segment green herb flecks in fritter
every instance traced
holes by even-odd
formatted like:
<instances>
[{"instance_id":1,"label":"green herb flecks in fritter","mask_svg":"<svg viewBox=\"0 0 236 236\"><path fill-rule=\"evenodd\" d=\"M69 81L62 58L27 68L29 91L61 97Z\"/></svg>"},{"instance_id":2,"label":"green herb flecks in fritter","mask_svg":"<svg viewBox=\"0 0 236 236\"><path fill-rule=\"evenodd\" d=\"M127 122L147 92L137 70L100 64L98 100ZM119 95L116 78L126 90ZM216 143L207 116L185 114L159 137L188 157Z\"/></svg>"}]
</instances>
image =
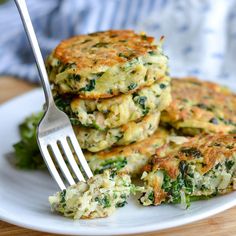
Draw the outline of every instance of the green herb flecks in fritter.
<instances>
[{"instance_id":1,"label":"green herb flecks in fritter","mask_svg":"<svg viewBox=\"0 0 236 236\"><path fill-rule=\"evenodd\" d=\"M169 142L169 137L170 133L166 130L159 128L154 134L147 138L139 142L134 143L126 146L116 147L111 148L106 150L95 153L86 152L85 155L90 167L94 173L101 173L105 169L109 167L114 168L119 172L124 173L128 173L132 176L139 176L142 174L142 170L145 165L147 165L150 160L151 156L155 154L156 149L160 147ZM123 168L117 168L118 166Z\"/></svg>"},{"instance_id":2,"label":"green herb flecks in fritter","mask_svg":"<svg viewBox=\"0 0 236 236\"><path fill-rule=\"evenodd\" d=\"M136 121L132 121L122 126L116 128L105 130L101 130L89 128L85 128L80 126L74 126L74 130L81 147L82 148L92 152L96 152L115 146L128 145L135 142L141 141L150 136L158 129L159 124L160 112L156 112L146 116L140 120Z\"/></svg>"},{"instance_id":3,"label":"green herb flecks in fritter","mask_svg":"<svg viewBox=\"0 0 236 236\"><path fill-rule=\"evenodd\" d=\"M144 168L145 171L142 177L145 183L145 192L139 201L144 205L158 205L163 202L172 203L181 203L187 207L189 206L190 201L207 198L220 194L224 194L235 190L236 164L236 136L233 134L217 134L213 135L199 135L172 149L166 145L159 149L149 165Z\"/></svg>"},{"instance_id":4,"label":"green herb flecks in fritter","mask_svg":"<svg viewBox=\"0 0 236 236\"><path fill-rule=\"evenodd\" d=\"M107 129L115 128L120 126L126 124L131 121L134 121L154 112L162 111L164 109L169 105L171 101L170 88L170 78L166 76L159 81L155 83L150 87L146 87L132 94L126 94L118 96L113 98L107 99L90 100L82 99L78 97L74 97L71 102L71 107L69 110L73 112L66 113L75 121L76 121L83 126L95 128L102 130ZM165 88L160 88L160 84L165 84ZM68 108L64 109L68 110Z\"/></svg>"},{"instance_id":5,"label":"green herb flecks in fritter","mask_svg":"<svg viewBox=\"0 0 236 236\"><path fill-rule=\"evenodd\" d=\"M131 93L146 86L149 86L165 76L168 72L168 59L163 53L161 47L162 41L159 46L154 44L154 38L141 34L137 34L130 30L110 30L86 35L79 35L63 41L59 44L47 59L47 69L51 83L53 84L55 91L59 94L76 94L81 97L85 98L94 99L112 97L120 94Z\"/></svg>"},{"instance_id":6,"label":"green herb flecks in fritter","mask_svg":"<svg viewBox=\"0 0 236 236\"><path fill-rule=\"evenodd\" d=\"M219 132L228 133L236 133L236 95L227 88L211 82L201 81L195 78L185 78L181 79L172 79L171 85L172 101L162 114L161 119L162 123L168 124L179 130L181 133L189 135L195 135L201 133L215 133Z\"/></svg>"},{"instance_id":7,"label":"green herb flecks in fritter","mask_svg":"<svg viewBox=\"0 0 236 236\"><path fill-rule=\"evenodd\" d=\"M124 206L127 204L127 200L132 192L135 193L136 189L134 185L131 184L131 180L129 175L123 174L118 174L105 170L102 174L98 174L87 180L87 182L80 182L62 191L57 193L53 196L49 196L49 201L51 205L53 211L57 212L67 217L77 219L81 218L86 219L98 218L102 217L106 217L112 214L116 209Z\"/></svg>"}]
</instances>

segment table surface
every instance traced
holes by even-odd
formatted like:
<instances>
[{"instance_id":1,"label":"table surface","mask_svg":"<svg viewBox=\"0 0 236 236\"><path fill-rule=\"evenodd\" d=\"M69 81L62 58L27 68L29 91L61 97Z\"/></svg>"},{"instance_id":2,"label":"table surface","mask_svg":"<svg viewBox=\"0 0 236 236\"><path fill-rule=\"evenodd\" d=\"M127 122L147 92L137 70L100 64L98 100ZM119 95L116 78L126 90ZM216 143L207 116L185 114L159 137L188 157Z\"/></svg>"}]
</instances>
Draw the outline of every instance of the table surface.
<instances>
[{"instance_id":1,"label":"table surface","mask_svg":"<svg viewBox=\"0 0 236 236\"><path fill-rule=\"evenodd\" d=\"M231 209L207 219L183 226L159 232L155 232L147 234L141 234L147 236L173 236L197 236L202 233L202 235L207 236L218 236L222 235L227 236L231 236L236 235L236 207ZM24 93L31 90L37 86L11 77L0 77L0 104L14 97ZM7 222L0 221L0 236L14 236L12 235L21 236L30 236L49 235L53 236L53 234L49 234L30 230L26 229L6 223Z\"/></svg>"}]
</instances>

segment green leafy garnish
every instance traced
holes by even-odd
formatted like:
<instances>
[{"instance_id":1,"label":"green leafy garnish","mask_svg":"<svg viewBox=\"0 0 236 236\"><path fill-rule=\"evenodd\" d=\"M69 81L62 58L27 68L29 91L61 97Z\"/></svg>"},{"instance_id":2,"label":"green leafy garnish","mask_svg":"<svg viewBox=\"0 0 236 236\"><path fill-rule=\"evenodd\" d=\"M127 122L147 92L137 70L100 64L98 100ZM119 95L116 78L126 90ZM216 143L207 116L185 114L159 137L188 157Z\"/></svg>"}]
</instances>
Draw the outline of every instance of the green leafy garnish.
<instances>
[{"instance_id":1,"label":"green leafy garnish","mask_svg":"<svg viewBox=\"0 0 236 236\"><path fill-rule=\"evenodd\" d=\"M142 36L141 34L141 38L144 40L147 40L147 35L143 34Z\"/></svg>"},{"instance_id":2,"label":"green leafy garnish","mask_svg":"<svg viewBox=\"0 0 236 236\"><path fill-rule=\"evenodd\" d=\"M196 106L202 109L209 111L213 111L213 106L209 106L203 103L199 103L194 106Z\"/></svg>"},{"instance_id":3,"label":"green leafy garnish","mask_svg":"<svg viewBox=\"0 0 236 236\"><path fill-rule=\"evenodd\" d=\"M124 71L128 71L135 65L139 63L140 63L139 60L139 58L133 58L132 60L124 64L122 67Z\"/></svg>"},{"instance_id":4,"label":"green leafy garnish","mask_svg":"<svg viewBox=\"0 0 236 236\"><path fill-rule=\"evenodd\" d=\"M154 192L153 191L148 195L148 199L152 202L154 202Z\"/></svg>"},{"instance_id":5,"label":"green leafy garnish","mask_svg":"<svg viewBox=\"0 0 236 236\"><path fill-rule=\"evenodd\" d=\"M146 96L139 96L136 94L135 93L133 98L135 103L139 105L142 109L143 115L146 115L149 111L149 107L146 107L146 103L145 105L147 98Z\"/></svg>"},{"instance_id":6,"label":"green leafy garnish","mask_svg":"<svg viewBox=\"0 0 236 236\"><path fill-rule=\"evenodd\" d=\"M77 125L81 125L81 123L78 118L71 117L69 118L72 125L76 126Z\"/></svg>"},{"instance_id":7,"label":"green leafy garnish","mask_svg":"<svg viewBox=\"0 0 236 236\"><path fill-rule=\"evenodd\" d=\"M149 51L148 54L152 56L153 56L158 54L154 51Z\"/></svg>"},{"instance_id":8,"label":"green leafy garnish","mask_svg":"<svg viewBox=\"0 0 236 236\"><path fill-rule=\"evenodd\" d=\"M74 63L67 63L63 65L62 65L59 70L61 74L63 71L64 73L64 71L69 69L76 68L76 64Z\"/></svg>"},{"instance_id":9,"label":"green leafy garnish","mask_svg":"<svg viewBox=\"0 0 236 236\"><path fill-rule=\"evenodd\" d=\"M36 169L45 168L44 160L43 159L40 153L37 142L36 137L36 130L37 126L43 115L43 112L39 112L38 114L34 114L26 118L24 122L19 126L21 139L18 143L14 144L13 146L15 150L16 162L16 166L23 169Z\"/></svg>"}]
</instances>

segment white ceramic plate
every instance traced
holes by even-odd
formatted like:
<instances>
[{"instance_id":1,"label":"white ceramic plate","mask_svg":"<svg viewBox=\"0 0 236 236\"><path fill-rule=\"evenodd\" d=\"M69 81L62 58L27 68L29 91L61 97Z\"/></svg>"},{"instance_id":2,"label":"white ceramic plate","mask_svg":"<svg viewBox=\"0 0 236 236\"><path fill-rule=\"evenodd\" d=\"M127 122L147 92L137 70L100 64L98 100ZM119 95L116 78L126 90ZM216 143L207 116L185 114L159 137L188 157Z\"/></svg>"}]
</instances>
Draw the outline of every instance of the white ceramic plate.
<instances>
[{"instance_id":1,"label":"white ceramic plate","mask_svg":"<svg viewBox=\"0 0 236 236\"><path fill-rule=\"evenodd\" d=\"M0 218L11 223L28 228L48 232L63 234L98 235L111 235L130 234L160 230L182 225L214 215L236 205L236 192L209 200L194 202L189 209L185 210L179 208L179 206L170 205L166 205L155 207L141 207L135 199L130 199L129 204L123 208L117 210L115 214L108 218L91 220L71 220L52 213L47 198L52 194L58 190L56 184L52 179L47 172L35 171L23 171L15 169L9 162L13 154L12 144L19 140L18 129L18 124L28 115L41 109L43 102L43 95L42 91L38 89L17 98L5 104L0 107Z\"/></svg>"}]
</instances>

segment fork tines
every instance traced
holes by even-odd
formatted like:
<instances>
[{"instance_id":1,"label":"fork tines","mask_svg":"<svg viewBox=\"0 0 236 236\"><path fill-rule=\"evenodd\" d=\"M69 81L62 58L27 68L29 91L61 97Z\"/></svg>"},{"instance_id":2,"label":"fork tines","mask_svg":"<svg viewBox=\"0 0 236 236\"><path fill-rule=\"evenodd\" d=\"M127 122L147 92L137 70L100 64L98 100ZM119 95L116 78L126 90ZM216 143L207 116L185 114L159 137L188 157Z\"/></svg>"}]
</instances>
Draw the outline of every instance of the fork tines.
<instances>
[{"instance_id":1,"label":"fork tines","mask_svg":"<svg viewBox=\"0 0 236 236\"><path fill-rule=\"evenodd\" d=\"M38 140L40 148L46 163L52 175L62 190L66 188L66 185L64 184L63 179L60 175L59 170L70 185L76 184L74 177L76 177L78 181L85 181L84 174L88 178L92 177L93 175L82 152L72 128L67 126L66 129L63 133L70 134L65 136L58 136L58 139L53 139L58 135L54 132L51 138L51 135L47 135L43 137L38 137ZM62 129L57 133L62 132Z\"/></svg>"}]
</instances>

